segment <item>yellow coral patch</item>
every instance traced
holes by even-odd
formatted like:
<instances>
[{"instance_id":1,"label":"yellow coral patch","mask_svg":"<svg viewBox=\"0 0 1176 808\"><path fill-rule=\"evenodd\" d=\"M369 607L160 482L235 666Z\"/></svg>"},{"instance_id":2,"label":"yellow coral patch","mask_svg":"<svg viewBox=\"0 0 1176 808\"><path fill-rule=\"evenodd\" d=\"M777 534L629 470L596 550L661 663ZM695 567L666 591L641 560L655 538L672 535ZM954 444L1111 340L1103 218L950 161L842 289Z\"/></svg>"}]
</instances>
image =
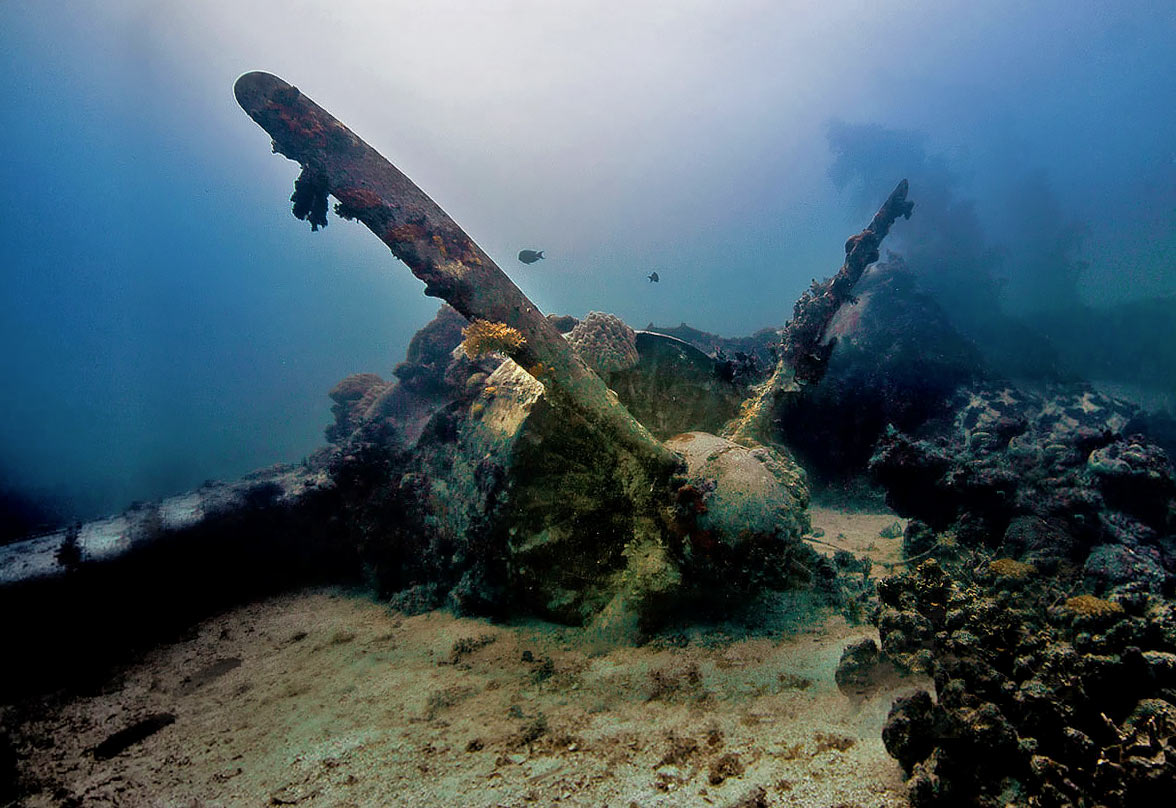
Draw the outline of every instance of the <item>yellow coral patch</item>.
<instances>
[{"instance_id":1,"label":"yellow coral patch","mask_svg":"<svg viewBox=\"0 0 1176 808\"><path fill-rule=\"evenodd\" d=\"M503 323L476 319L463 330L463 349L468 357L475 358L493 352L499 352L509 356L519 350L526 344L526 340L518 330Z\"/></svg>"},{"instance_id":2,"label":"yellow coral patch","mask_svg":"<svg viewBox=\"0 0 1176 808\"><path fill-rule=\"evenodd\" d=\"M1023 580L1036 572L1036 568L1032 565L1009 558L1002 558L991 561L988 566L989 571L996 576L1016 580Z\"/></svg>"},{"instance_id":3,"label":"yellow coral patch","mask_svg":"<svg viewBox=\"0 0 1176 808\"><path fill-rule=\"evenodd\" d=\"M1120 604L1089 595L1081 595L1067 599L1064 606L1067 610L1079 615L1091 617L1104 617L1123 614L1124 610Z\"/></svg>"}]
</instances>

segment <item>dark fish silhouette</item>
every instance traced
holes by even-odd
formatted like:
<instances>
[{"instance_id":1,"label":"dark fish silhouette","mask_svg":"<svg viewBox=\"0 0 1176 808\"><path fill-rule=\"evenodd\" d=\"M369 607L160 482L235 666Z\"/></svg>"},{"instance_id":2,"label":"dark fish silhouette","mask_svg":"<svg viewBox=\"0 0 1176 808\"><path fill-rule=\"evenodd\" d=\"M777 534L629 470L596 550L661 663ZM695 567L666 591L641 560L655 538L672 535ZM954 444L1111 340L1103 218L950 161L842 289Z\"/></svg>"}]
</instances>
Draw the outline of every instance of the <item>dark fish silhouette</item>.
<instances>
[{"instance_id":1,"label":"dark fish silhouette","mask_svg":"<svg viewBox=\"0 0 1176 808\"><path fill-rule=\"evenodd\" d=\"M656 283L660 281L659 274L655 271L648 274L648 280L651 282Z\"/></svg>"},{"instance_id":2,"label":"dark fish silhouette","mask_svg":"<svg viewBox=\"0 0 1176 808\"><path fill-rule=\"evenodd\" d=\"M544 259L543 251L523 250L518 253L518 260L525 264L532 264L541 259Z\"/></svg>"}]
</instances>

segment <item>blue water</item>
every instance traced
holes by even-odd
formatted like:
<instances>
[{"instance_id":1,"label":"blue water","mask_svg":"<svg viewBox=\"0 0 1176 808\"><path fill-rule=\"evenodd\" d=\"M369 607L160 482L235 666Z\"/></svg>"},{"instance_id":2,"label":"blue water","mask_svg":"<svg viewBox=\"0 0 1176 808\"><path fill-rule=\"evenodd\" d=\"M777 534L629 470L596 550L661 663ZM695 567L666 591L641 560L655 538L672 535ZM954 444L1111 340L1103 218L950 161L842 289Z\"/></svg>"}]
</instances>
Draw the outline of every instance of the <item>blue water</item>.
<instances>
[{"instance_id":1,"label":"blue water","mask_svg":"<svg viewBox=\"0 0 1176 808\"><path fill-rule=\"evenodd\" d=\"M650 321L736 335L780 324L809 280L837 270L846 236L859 230L899 177L909 176L916 212L887 245L907 258L966 330L996 308L1031 319L1042 310L1176 295L1176 7L1170 2L1018 2L805 3L709 2L635 5L616 2L415 3L43 2L0 2L0 182L10 195L0 237L0 488L51 502L62 515L89 516L311 452L330 418L326 390L352 371L388 372L437 305L369 233L339 219L314 235L287 210L295 165L270 154L267 137L235 106L231 83L244 71L267 68L299 86L398 164L460 222L545 312L611 311L639 328ZM526 268L513 258L524 247L546 250L547 260ZM1161 370L1152 386L1176 388Z\"/></svg>"}]
</instances>

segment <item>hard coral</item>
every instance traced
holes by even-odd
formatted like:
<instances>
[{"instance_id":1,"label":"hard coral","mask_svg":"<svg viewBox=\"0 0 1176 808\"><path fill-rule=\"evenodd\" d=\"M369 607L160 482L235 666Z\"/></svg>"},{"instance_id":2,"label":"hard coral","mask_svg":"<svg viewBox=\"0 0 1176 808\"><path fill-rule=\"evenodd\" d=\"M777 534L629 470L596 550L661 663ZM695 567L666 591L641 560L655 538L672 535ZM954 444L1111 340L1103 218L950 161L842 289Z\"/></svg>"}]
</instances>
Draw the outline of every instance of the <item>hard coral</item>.
<instances>
[{"instance_id":1,"label":"hard coral","mask_svg":"<svg viewBox=\"0 0 1176 808\"><path fill-rule=\"evenodd\" d=\"M944 580L942 568L927 563L880 583L882 653L900 663L920 655L935 685L935 699L927 691L895 703L882 734L885 746L907 771L910 800L913 808L941 808L958 805L1010 808L1126 806L1157 804L1168 798L1176 781L1171 735L1176 726L1176 607L1168 600L1143 592L1111 602L1083 594L1054 609L1060 595L1058 584L1042 574L1031 577L1015 592L985 578Z\"/></svg>"},{"instance_id":2,"label":"hard coral","mask_svg":"<svg viewBox=\"0 0 1176 808\"><path fill-rule=\"evenodd\" d=\"M342 404L361 399L374 386L383 384L383 380L377 374L369 373L356 373L345 378L336 385L328 394L330 398L338 404Z\"/></svg>"},{"instance_id":3,"label":"hard coral","mask_svg":"<svg viewBox=\"0 0 1176 808\"><path fill-rule=\"evenodd\" d=\"M446 303L439 310L434 320L416 333L409 344L404 361L395 367L393 372L404 387L414 392L428 394L439 394L451 387L445 375L453 359L453 351L461 342L463 328L468 324L466 319ZM464 384L468 375L459 379L455 378L452 382Z\"/></svg>"},{"instance_id":4,"label":"hard coral","mask_svg":"<svg viewBox=\"0 0 1176 808\"><path fill-rule=\"evenodd\" d=\"M1106 617L1124 614L1124 609L1120 604L1089 595L1079 595L1065 601L1064 608L1073 614L1088 617Z\"/></svg>"},{"instance_id":5,"label":"hard coral","mask_svg":"<svg viewBox=\"0 0 1176 808\"><path fill-rule=\"evenodd\" d=\"M934 531L955 530L965 548L1003 546L1001 554L1035 566L1045 574L1081 574L1086 591L1117 594L1140 584L1154 592L1168 591L1176 577L1176 554L1169 550L1176 513L1176 476L1163 449L1138 436L1122 436L1134 407L1082 385L1052 387L1040 395L1000 385L984 384L961 388L956 397L954 424L940 423L917 438L894 430L882 434L870 466L887 493L887 501L900 515L926 522Z\"/></svg>"},{"instance_id":6,"label":"hard coral","mask_svg":"<svg viewBox=\"0 0 1176 808\"><path fill-rule=\"evenodd\" d=\"M470 358L474 358L495 352L511 355L517 352L526 344L526 340L518 330L503 323L477 319L462 331L463 337L462 348Z\"/></svg>"},{"instance_id":7,"label":"hard coral","mask_svg":"<svg viewBox=\"0 0 1176 808\"><path fill-rule=\"evenodd\" d=\"M336 403L331 407L336 422L326 428L326 437L329 442L338 443L353 433L364 421L369 410L378 397L389 389L389 384L376 374L366 373L351 374L341 381L330 391L329 396Z\"/></svg>"},{"instance_id":8,"label":"hard coral","mask_svg":"<svg viewBox=\"0 0 1176 808\"><path fill-rule=\"evenodd\" d=\"M602 374L628 369L636 365L639 359L636 344L636 333L620 319L610 314L595 311L590 313L567 334L566 338L583 360L595 371Z\"/></svg>"},{"instance_id":9,"label":"hard coral","mask_svg":"<svg viewBox=\"0 0 1176 808\"><path fill-rule=\"evenodd\" d=\"M1032 565L1009 558L1002 558L991 561L988 566L989 572L999 578L1015 580L1024 580L1036 572L1036 568Z\"/></svg>"}]
</instances>

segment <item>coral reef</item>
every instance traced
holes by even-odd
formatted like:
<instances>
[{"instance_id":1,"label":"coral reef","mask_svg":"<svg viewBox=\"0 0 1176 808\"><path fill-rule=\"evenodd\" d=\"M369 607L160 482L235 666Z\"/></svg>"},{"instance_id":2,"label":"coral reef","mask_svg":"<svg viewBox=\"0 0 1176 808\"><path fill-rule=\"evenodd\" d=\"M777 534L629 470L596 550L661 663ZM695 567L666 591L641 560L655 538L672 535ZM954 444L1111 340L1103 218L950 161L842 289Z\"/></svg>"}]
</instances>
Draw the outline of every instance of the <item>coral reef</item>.
<instances>
[{"instance_id":1,"label":"coral reef","mask_svg":"<svg viewBox=\"0 0 1176 808\"><path fill-rule=\"evenodd\" d=\"M1174 640L1160 627L1170 623L1173 558L1170 552L1173 504L1172 471L1162 450L1140 437L1121 434L1133 415L1130 406L1082 387L1055 388L1042 395L984 384L961 392L954 422L939 434L919 441L894 431L883 438L872 464L897 510L922 520L907 528L908 551L944 555L928 536L952 534L959 541L945 571L932 561L880 586L882 649L899 664L934 674L938 700L897 705L887 735L888 748L912 773L912 804L939 805L962 799L964 781L987 784L980 805L1131 805L1154 795L1157 782L1172 785L1176 771L1122 754L1134 712L1144 700L1176 696L1163 672ZM989 576L974 577L966 560L973 552L1006 554L982 564ZM987 739L997 751L969 764L966 759ZM1150 760L1166 741L1153 735L1143 755Z\"/></svg>"},{"instance_id":2,"label":"coral reef","mask_svg":"<svg viewBox=\"0 0 1176 808\"><path fill-rule=\"evenodd\" d=\"M1084 573L1085 583L1098 593L1141 584L1153 592L1171 591L1176 570L1172 532L1176 522L1176 484L1165 452L1140 436L1122 434L1134 413L1132 406L1080 385L1052 388L1041 395L1000 385L984 384L960 389L953 420L917 439L893 429L881 437L870 467L886 489L888 503L899 513L925 523L935 532L951 531L966 546L1003 547L1009 556L1053 574Z\"/></svg>"},{"instance_id":3,"label":"coral reef","mask_svg":"<svg viewBox=\"0 0 1176 808\"><path fill-rule=\"evenodd\" d=\"M566 338L580 356L594 371L603 376L613 372L631 369L639 360L634 330L617 317L603 312L592 311L567 334Z\"/></svg>"},{"instance_id":4,"label":"coral reef","mask_svg":"<svg viewBox=\"0 0 1176 808\"><path fill-rule=\"evenodd\" d=\"M1134 806L1156 801L1176 787L1172 715L1176 715L1176 610L1171 597L1176 575L1176 502L1173 471L1163 450L1138 435L1123 434L1135 415L1131 406L1082 386L1053 387L1040 394L983 383L960 389L952 420L943 419L916 438L890 429L870 462L895 510L912 518L904 537L904 552L919 566L880 583L878 621L884 655L902 669L926 672L934 678L935 698L925 692L894 704L883 738L889 751L908 771L912 806Z\"/></svg>"},{"instance_id":5,"label":"coral reef","mask_svg":"<svg viewBox=\"0 0 1176 808\"><path fill-rule=\"evenodd\" d=\"M1000 580L971 579L963 568L949 572L930 559L909 573L889 579L880 586L882 652L900 664L924 669L934 677L935 698L924 691L895 702L882 736L888 750L907 770L913 808L967 804L981 806L1135 806L1165 799L1176 783L1176 760L1173 756L1176 708L1176 613L1172 601L1144 593L1122 594L1111 600L1077 595L1058 608L1059 584L1042 577L1012 590Z\"/></svg>"}]
</instances>

